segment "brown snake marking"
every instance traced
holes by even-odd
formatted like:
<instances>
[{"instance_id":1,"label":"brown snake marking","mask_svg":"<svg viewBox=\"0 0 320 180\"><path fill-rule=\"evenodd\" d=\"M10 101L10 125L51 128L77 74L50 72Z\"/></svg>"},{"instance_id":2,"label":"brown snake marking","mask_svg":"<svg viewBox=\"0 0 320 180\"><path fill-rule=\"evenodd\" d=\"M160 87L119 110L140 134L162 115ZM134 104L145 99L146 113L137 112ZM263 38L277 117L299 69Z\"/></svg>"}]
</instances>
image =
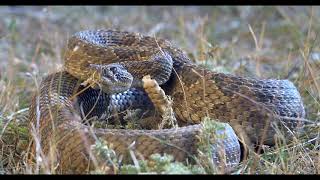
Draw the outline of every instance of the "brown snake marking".
<instances>
[{"instance_id":1,"label":"brown snake marking","mask_svg":"<svg viewBox=\"0 0 320 180\"><path fill-rule=\"evenodd\" d=\"M90 145L94 143L96 137L101 138L112 144L116 152L125 156L128 151L128 146L135 141L135 151L146 158L153 153L167 153L173 155L176 160L183 161L191 155L197 155L198 136L203 127L199 123L207 116L220 121L229 123L234 129L237 135L247 137L246 141L255 144L261 143L274 145L275 126L281 127L282 123L286 124L292 130L299 128L304 123L288 120L291 118L304 118L305 112L300 95L296 88L289 80L264 80L249 78L214 72L193 64L181 50L173 46L166 40L128 32L108 30L81 31L69 39L65 60L65 71L56 73L48 76L42 81L39 93L35 95L31 104L30 119L32 125L40 122L40 141L42 150L45 155L49 155L50 149L54 149L57 155L57 161L52 164L60 163L57 172L71 172L82 173L93 166L88 153ZM81 124L81 116L75 107L75 103L86 103L85 107L92 107L91 101L99 102L94 113L99 114L109 108L114 108L112 103L124 99L129 102L133 101L140 102L132 105L142 109L147 101L145 93L140 89L131 89L127 92L118 94L120 98L115 100L117 95L112 96L105 94L90 88L73 101L69 98L84 88L78 85L89 78L92 72L87 66L91 64L102 64L119 63L127 68L129 73L138 79L148 74L158 77L161 85L167 95L171 96L173 100L173 108L178 120L185 122L185 126L177 129L149 130L99 129L90 130L88 126ZM234 132L229 130L223 143L225 147L220 150L226 151L226 156L230 162L237 164L241 157L238 141L234 137ZM159 47L172 58L173 65L170 71L170 64L154 55L159 53ZM148 59L152 61L147 66L143 65ZM51 141L58 142L55 146L50 145ZM140 61L136 65L132 65L132 61ZM38 105L40 114L35 110ZM96 82L100 79L96 77Z\"/></svg>"}]
</instances>

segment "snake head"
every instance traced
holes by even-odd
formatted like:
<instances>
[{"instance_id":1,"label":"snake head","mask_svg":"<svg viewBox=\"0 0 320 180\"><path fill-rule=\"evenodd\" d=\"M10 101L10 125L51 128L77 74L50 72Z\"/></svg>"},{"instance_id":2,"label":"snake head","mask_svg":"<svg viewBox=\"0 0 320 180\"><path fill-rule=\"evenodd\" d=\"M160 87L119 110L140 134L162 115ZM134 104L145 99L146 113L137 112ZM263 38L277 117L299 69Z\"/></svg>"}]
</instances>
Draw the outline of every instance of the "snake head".
<instances>
[{"instance_id":1,"label":"snake head","mask_svg":"<svg viewBox=\"0 0 320 180\"><path fill-rule=\"evenodd\" d=\"M101 65L97 65L91 64L90 67L97 71L99 73L99 77L97 86L93 87L96 89L100 88L104 92L108 94L113 94L123 92L129 89L130 88L133 81L133 77L122 65L114 63L115 64Z\"/></svg>"}]
</instances>

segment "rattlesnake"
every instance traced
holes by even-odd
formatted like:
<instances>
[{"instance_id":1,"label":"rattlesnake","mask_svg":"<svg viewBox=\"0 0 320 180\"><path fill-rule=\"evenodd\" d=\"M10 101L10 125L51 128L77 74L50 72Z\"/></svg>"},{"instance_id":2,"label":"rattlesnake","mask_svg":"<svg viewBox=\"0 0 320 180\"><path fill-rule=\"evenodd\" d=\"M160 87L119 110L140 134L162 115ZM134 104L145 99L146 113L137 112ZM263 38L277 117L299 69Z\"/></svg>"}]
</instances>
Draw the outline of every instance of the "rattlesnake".
<instances>
[{"instance_id":1,"label":"rattlesnake","mask_svg":"<svg viewBox=\"0 0 320 180\"><path fill-rule=\"evenodd\" d=\"M304 123L289 118L299 119L304 117L305 113L301 97L295 86L289 80L263 80L243 77L210 71L191 62L184 52L166 40L131 32L111 30L85 30L77 33L70 38L66 49L64 70L47 76L41 83L39 92L34 95L30 108L30 129L34 142L34 153L32 157L40 154L42 158L49 157L49 167L57 167L56 172L71 173L84 173L94 165L93 158L90 153L90 146L99 138L105 140L112 145L116 153L130 159L127 155L129 146L138 154L145 158L154 153L165 153L173 155L176 160L184 161L189 157L197 154L198 135L202 132L203 126L199 123L207 117L223 122L227 138L221 141L223 146L219 148L213 148L212 154L216 156L218 150L224 150L227 158L227 166L232 167L240 161L241 153L239 142L235 134L237 134L241 142L256 144L262 143L272 145L274 141L275 128L288 128L292 130L300 129ZM142 87L142 77L149 74L155 78L167 95L173 99L173 109L176 117L185 127L157 130L111 129L94 128L82 123L84 118L88 118L105 114L109 115L129 108L136 109L151 110L153 106L147 94ZM216 158L217 162L222 159ZM122 73L121 77L116 75Z\"/></svg>"}]
</instances>

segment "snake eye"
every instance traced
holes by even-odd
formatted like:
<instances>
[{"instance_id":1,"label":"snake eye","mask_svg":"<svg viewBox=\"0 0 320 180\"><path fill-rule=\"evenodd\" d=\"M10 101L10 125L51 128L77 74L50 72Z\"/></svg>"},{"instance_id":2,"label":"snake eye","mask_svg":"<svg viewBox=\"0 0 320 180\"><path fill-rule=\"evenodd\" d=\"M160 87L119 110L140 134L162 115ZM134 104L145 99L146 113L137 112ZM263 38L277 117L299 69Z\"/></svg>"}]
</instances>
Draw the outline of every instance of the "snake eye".
<instances>
[{"instance_id":1,"label":"snake eye","mask_svg":"<svg viewBox=\"0 0 320 180\"><path fill-rule=\"evenodd\" d=\"M118 72L117 71L117 68L115 67L111 67L110 70L114 73Z\"/></svg>"}]
</instances>

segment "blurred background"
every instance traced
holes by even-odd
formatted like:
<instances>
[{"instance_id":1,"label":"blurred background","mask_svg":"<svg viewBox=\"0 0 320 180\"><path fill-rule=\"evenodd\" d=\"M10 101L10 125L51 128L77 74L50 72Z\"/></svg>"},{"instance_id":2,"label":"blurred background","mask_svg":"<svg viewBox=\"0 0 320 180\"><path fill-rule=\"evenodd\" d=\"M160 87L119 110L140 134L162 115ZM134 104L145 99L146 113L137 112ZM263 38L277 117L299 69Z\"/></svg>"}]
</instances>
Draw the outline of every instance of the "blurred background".
<instances>
[{"instance_id":1,"label":"blurred background","mask_svg":"<svg viewBox=\"0 0 320 180\"><path fill-rule=\"evenodd\" d=\"M13 95L9 102L1 102L2 107L9 103L14 103L12 111L27 106L30 91L34 90L36 84L43 76L60 68L63 63L63 49L69 36L80 30L89 29L109 28L139 32L144 34L166 38L189 54L190 58L199 63L205 64L215 70L241 75L265 78L283 78L292 80L300 89L302 94L306 96L307 107L318 103L319 97L318 85L319 77L318 66L320 59L318 34L319 30L320 8L305 6L301 7L273 6L260 7L254 6L142 6L14 6L0 7L0 72L1 80L0 89L3 90L5 84L17 87L7 95ZM316 110L308 109L309 112L318 113ZM318 114L313 114L314 119Z\"/></svg>"},{"instance_id":2,"label":"blurred background","mask_svg":"<svg viewBox=\"0 0 320 180\"><path fill-rule=\"evenodd\" d=\"M295 84L301 93L305 104L308 120L319 120L320 113L319 109L320 87L319 81L320 53L319 38L320 22L320 7L304 6L300 7L288 6L65 6L1 6L0 12L0 116L9 117L13 114L27 110L32 92L36 90L42 78L46 75L61 69L63 62L63 50L68 38L75 32L86 29L109 28L137 32L167 39L185 51L194 62L216 71L246 76L264 78L289 79Z\"/></svg>"}]
</instances>

